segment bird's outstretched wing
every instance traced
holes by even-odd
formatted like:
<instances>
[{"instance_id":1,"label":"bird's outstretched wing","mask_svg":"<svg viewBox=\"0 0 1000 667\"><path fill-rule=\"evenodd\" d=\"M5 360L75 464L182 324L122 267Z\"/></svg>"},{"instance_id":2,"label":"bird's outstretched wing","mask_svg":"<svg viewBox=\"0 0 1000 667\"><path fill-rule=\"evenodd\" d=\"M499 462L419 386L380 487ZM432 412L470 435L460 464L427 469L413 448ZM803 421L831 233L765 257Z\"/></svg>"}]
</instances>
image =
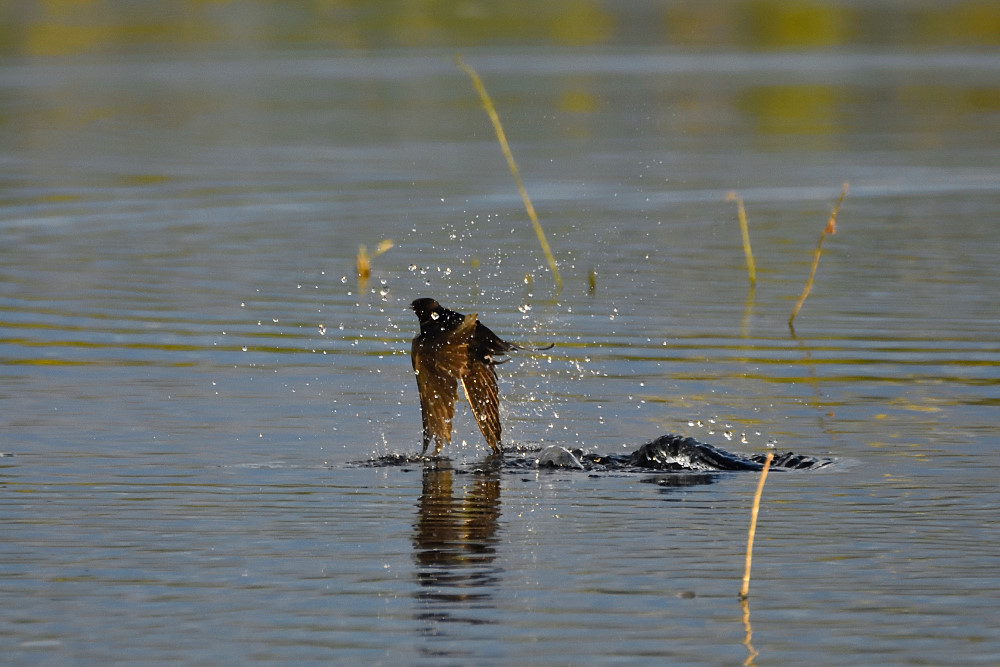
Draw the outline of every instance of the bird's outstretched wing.
<instances>
[{"instance_id":1,"label":"bird's outstretched wing","mask_svg":"<svg viewBox=\"0 0 1000 667\"><path fill-rule=\"evenodd\" d=\"M423 453L431 441L435 441L435 456L444 445L450 443L458 380L466 374L469 361L468 344L476 323L476 314L465 316L457 328L451 331L443 331L429 339L421 335L414 339L411 351L411 361L416 374L423 422Z\"/></svg>"},{"instance_id":2,"label":"bird's outstretched wing","mask_svg":"<svg viewBox=\"0 0 1000 667\"><path fill-rule=\"evenodd\" d=\"M501 452L501 425L499 415L499 395L497 383L497 377L492 363L475 359L468 361L466 372L461 376L464 389L477 422L487 442L494 452Z\"/></svg>"}]
</instances>

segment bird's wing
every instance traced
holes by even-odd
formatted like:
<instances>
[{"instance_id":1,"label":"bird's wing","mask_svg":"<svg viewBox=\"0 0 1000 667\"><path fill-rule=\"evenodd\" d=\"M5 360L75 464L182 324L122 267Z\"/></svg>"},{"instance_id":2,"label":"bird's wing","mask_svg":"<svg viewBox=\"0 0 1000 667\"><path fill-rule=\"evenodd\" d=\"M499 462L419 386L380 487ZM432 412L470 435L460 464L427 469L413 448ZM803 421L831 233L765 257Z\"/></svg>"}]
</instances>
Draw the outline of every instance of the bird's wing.
<instances>
[{"instance_id":1,"label":"bird's wing","mask_svg":"<svg viewBox=\"0 0 1000 667\"><path fill-rule=\"evenodd\" d=\"M414 345L413 357L421 407L423 430L423 451L425 452L432 439L436 444L435 454L451 439L452 421L454 414L454 406L457 393L457 377L435 372L433 354L422 352L417 345Z\"/></svg>"},{"instance_id":2,"label":"bird's wing","mask_svg":"<svg viewBox=\"0 0 1000 667\"><path fill-rule=\"evenodd\" d=\"M462 377L463 386L477 422L487 442L494 452L501 452L501 425L499 417L499 395L497 383L497 376L491 363L473 359L469 361L467 371Z\"/></svg>"},{"instance_id":3,"label":"bird's wing","mask_svg":"<svg viewBox=\"0 0 1000 667\"><path fill-rule=\"evenodd\" d=\"M430 342L419 336L413 340L411 359L416 374L423 422L423 446L424 452L432 439L436 444L435 455L451 438L452 424L458 379L465 374L468 364L468 341L476 321L476 315L470 315L453 331L445 332Z\"/></svg>"}]
</instances>

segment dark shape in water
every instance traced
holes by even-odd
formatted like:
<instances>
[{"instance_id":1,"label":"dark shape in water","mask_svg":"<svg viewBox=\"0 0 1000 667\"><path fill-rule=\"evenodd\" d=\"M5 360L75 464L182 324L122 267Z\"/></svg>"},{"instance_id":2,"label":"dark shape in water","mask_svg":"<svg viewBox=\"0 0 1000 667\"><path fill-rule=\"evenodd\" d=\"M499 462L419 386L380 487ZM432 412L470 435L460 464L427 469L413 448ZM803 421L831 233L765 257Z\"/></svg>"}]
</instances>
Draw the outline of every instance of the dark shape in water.
<instances>
[{"instance_id":1,"label":"dark shape in water","mask_svg":"<svg viewBox=\"0 0 1000 667\"><path fill-rule=\"evenodd\" d=\"M478 320L476 314L465 315L445 308L432 298L420 298L410 304L420 323L420 333L412 340L411 361L417 378L423 425L423 454L431 441L435 442L434 456L438 454L444 445L450 443L458 381L462 384L479 427L489 445L495 453L501 452L501 425L499 417L499 395L495 366L503 361L496 358L522 348L503 340Z\"/></svg>"},{"instance_id":2,"label":"dark shape in water","mask_svg":"<svg viewBox=\"0 0 1000 667\"><path fill-rule=\"evenodd\" d=\"M619 470L673 472L689 473L694 472L761 471L767 454L756 454L749 457L729 452L691 438L673 434L667 434L641 446L630 454L595 455L579 450L572 451L558 446L551 446L542 450L537 457L538 467L592 470ZM775 455L771 468L805 470L819 469L831 464L834 460L805 456L788 452Z\"/></svg>"},{"instance_id":3,"label":"dark shape in water","mask_svg":"<svg viewBox=\"0 0 1000 667\"><path fill-rule=\"evenodd\" d=\"M767 454L758 454L747 457L731 453L691 438L672 434L668 434L642 446L630 455L629 466L659 470L698 471L709 471L762 470ZM793 469L816 469L824 467L832 463L832 459L823 459L786 452L775 455L771 465L776 468Z\"/></svg>"},{"instance_id":4,"label":"dark shape in water","mask_svg":"<svg viewBox=\"0 0 1000 667\"><path fill-rule=\"evenodd\" d=\"M592 454L580 449L571 450L554 445L540 449L519 445L507 448L502 458L493 453L488 460L494 465L509 471L543 468L586 471L591 473L608 472L665 472L656 479L672 479L674 475L690 477L693 483L710 483L713 473L736 471L758 471L762 469L766 454L743 455L729 452L689 437L673 434L667 434L641 446L631 453L611 454ZM816 470L832 465L836 459L815 457L786 452L774 455L771 470ZM424 456L394 454L359 463L368 466L403 466L428 461ZM686 485L683 481L675 480L670 485Z\"/></svg>"}]
</instances>

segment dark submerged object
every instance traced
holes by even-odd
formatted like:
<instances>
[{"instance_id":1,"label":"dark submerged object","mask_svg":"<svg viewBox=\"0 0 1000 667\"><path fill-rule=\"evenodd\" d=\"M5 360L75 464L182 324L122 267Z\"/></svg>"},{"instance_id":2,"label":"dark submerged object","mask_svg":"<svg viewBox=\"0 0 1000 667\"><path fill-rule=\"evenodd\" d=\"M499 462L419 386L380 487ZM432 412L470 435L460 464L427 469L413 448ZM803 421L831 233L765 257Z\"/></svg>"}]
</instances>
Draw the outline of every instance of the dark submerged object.
<instances>
[{"instance_id":1,"label":"dark submerged object","mask_svg":"<svg viewBox=\"0 0 1000 667\"><path fill-rule=\"evenodd\" d=\"M710 471L762 470L767 454L755 454L747 457L725 451L708 444L699 442L693 438L668 434L642 446L631 454L629 461L630 466L659 470ZM833 460L800 455L790 452L776 453L771 463L772 467L788 469L818 469L831 464Z\"/></svg>"},{"instance_id":2,"label":"dark submerged object","mask_svg":"<svg viewBox=\"0 0 1000 667\"><path fill-rule=\"evenodd\" d=\"M730 452L692 438L674 434L667 434L641 446L630 453L593 454L580 449L571 450L557 445L552 445L542 448L520 445L509 447L504 451L491 453L486 462L493 469L515 472L538 469L576 470L591 473L662 473L650 480L664 486L684 486L711 483L717 478L716 473L762 470L766 454L743 455ZM817 470L833 465L837 460L785 452L775 454L771 466L771 470ZM402 466L426 464L431 460L422 455L392 454L357 463L364 466Z\"/></svg>"},{"instance_id":3,"label":"dark submerged object","mask_svg":"<svg viewBox=\"0 0 1000 667\"><path fill-rule=\"evenodd\" d=\"M591 470L621 470L689 473L696 472L761 471L767 454L757 454L745 456L729 452L691 438L673 434L667 434L641 446L630 454L597 455L586 453L581 450L571 451L561 447L553 446L543 449L536 460L539 467ZM776 469L813 470L825 467L833 463L832 459L819 458L787 452L775 454L771 466Z\"/></svg>"},{"instance_id":4,"label":"dark submerged object","mask_svg":"<svg viewBox=\"0 0 1000 667\"><path fill-rule=\"evenodd\" d=\"M461 382L480 430L494 453L500 453L502 429L499 417L499 394L495 366L506 360L498 359L510 351L523 349L502 339L479 321L476 314L465 315L445 308L432 298L419 298L410 304L420 323L420 333L412 341L411 360L417 379L423 426L422 454L426 452L431 440L435 442L434 456L450 441L458 383Z\"/></svg>"}]
</instances>

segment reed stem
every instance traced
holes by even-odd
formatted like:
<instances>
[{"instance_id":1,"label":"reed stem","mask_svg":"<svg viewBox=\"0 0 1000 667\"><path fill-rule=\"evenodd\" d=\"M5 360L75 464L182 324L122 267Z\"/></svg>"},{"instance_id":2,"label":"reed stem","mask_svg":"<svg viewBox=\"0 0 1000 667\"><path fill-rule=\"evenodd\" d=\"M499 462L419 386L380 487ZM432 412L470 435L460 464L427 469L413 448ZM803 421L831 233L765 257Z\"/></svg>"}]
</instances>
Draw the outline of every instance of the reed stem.
<instances>
[{"instance_id":1,"label":"reed stem","mask_svg":"<svg viewBox=\"0 0 1000 667\"><path fill-rule=\"evenodd\" d=\"M764 463L760 478L754 498L752 508L750 527L749 526L745 565L745 571L742 585L739 597L745 600L748 596L753 546L760 503L761 498L765 482L773 457L773 452L769 452Z\"/></svg>"},{"instance_id":2,"label":"reed stem","mask_svg":"<svg viewBox=\"0 0 1000 667\"><path fill-rule=\"evenodd\" d=\"M456 60L459 67L468 74L479 95L484 108L492 123L498 139L525 206L528 215L533 225L537 237L555 280L557 293L562 290L562 281L553 255L532 203L524 186L500 120L490 97L476 71L457 55Z\"/></svg>"},{"instance_id":3,"label":"reed stem","mask_svg":"<svg viewBox=\"0 0 1000 667\"><path fill-rule=\"evenodd\" d=\"M810 273L803 290L796 303L788 322L789 327L794 333L793 322L808 295L811 291L818 264L822 249L823 242L828 234L831 235L836 233L836 228L835 221L841 205L848 191L849 184L845 182L842 189L840 196L830 216L824 229L821 233L816 250L814 252Z\"/></svg>"},{"instance_id":4,"label":"reed stem","mask_svg":"<svg viewBox=\"0 0 1000 667\"><path fill-rule=\"evenodd\" d=\"M727 200L736 200L738 219L741 231L743 247L745 255L749 280L751 288L755 287L756 281L756 274L755 263L750 242L747 219L744 204L740 195L737 192L733 191L727 195Z\"/></svg>"}]
</instances>

